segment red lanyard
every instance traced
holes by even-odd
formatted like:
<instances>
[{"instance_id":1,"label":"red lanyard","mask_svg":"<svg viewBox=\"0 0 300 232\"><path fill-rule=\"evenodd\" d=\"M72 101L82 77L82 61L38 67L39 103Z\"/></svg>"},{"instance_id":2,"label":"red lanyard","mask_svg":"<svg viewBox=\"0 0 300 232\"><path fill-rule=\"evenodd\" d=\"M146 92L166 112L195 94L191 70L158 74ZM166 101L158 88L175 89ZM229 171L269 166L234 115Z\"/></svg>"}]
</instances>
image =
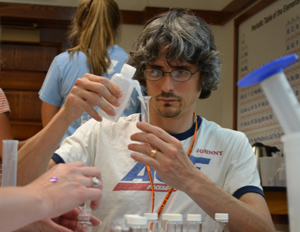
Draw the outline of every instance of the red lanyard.
<instances>
[{"instance_id":1,"label":"red lanyard","mask_svg":"<svg viewBox=\"0 0 300 232\"><path fill-rule=\"evenodd\" d=\"M152 193L152 210L151 212L153 213L155 201L155 191L154 187L152 174L149 166L146 166L149 177L151 185ZM166 204L172 193L174 189L175 188L171 187L168 192L159 209L157 213L159 218ZM197 136L197 131L198 127L197 122L197 118L195 112L193 113L195 120L195 129L193 139L189 149L187 155L190 156L193 148L193 146Z\"/></svg>"}]
</instances>

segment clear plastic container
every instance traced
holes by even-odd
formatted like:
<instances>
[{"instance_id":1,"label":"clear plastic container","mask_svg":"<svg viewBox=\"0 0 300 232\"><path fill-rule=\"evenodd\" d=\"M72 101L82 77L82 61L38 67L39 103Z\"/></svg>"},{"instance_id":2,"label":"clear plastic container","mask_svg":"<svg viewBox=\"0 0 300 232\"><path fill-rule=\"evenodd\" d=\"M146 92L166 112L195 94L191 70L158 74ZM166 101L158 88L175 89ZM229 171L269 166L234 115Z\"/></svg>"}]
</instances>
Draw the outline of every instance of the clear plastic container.
<instances>
[{"instance_id":1,"label":"clear plastic container","mask_svg":"<svg viewBox=\"0 0 300 232\"><path fill-rule=\"evenodd\" d=\"M150 104L149 106L150 102L151 96L145 96L141 97L143 98L142 100L140 96L138 97L142 103L143 100L145 104L145 107L141 107L142 122L145 122L150 123L150 119L149 110Z\"/></svg>"},{"instance_id":2,"label":"clear plastic container","mask_svg":"<svg viewBox=\"0 0 300 232\"><path fill-rule=\"evenodd\" d=\"M111 81L114 83L121 89L123 94L121 98L120 99L120 105L119 107L115 107L111 105L115 110L116 112L115 116L111 116L107 114L100 108L99 107L97 112L100 116L115 122L117 122L121 116L125 109L130 99L133 89L135 88L141 98L140 99L142 105L145 109L145 104L143 98L140 85L138 81L137 80L133 80L132 78L136 70L137 69L127 64L124 64L122 68L121 73L115 73L111 79Z\"/></svg>"},{"instance_id":3,"label":"clear plastic container","mask_svg":"<svg viewBox=\"0 0 300 232\"><path fill-rule=\"evenodd\" d=\"M3 145L3 149L2 170L2 187L11 186L16 186L17 180L17 160L18 144L19 140L4 140L2 141Z\"/></svg>"},{"instance_id":4,"label":"clear plastic container","mask_svg":"<svg viewBox=\"0 0 300 232\"><path fill-rule=\"evenodd\" d=\"M79 206L81 207L78 207L79 212L78 219L76 227L75 232L92 232L92 225L90 221L91 212L91 208L86 208L83 206Z\"/></svg>"},{"instance_id":5,"label":"clear plastic container","mask_svg":"<svg viewBox=\"0 0 300 232\"><path fill-rule=\"evenodd\" d=\"M300 202L299 198L300 194L300 186L299 182L300 170L299 166L300 164L300 149L299 145L300 137L300 132L296 133L290 134L282 136L282 141L284 145L283 148L285 161L286 173L288 203L288 207L289 223L290 232L300 232Z\"/></svg>"},{"instance_id":6,"label":"clear plastic container","mask_svg":"<svg viewBox=\"0 0 300 232\"><path fill-rule=\"evenodd\" d=\"M201 214L188 214L187 217L187 222L186 226L187 230L185 231L190 232L201 232L202 230L202 219Z\"/></svg>"},{"instance_id":7,"label":"clear plastic container","mask_svg":"<svg viewBox=\"0 0 300 232\"><path fill-rule=\"evenodd\" d=\"M166 232L167 226L166 228L167 224L169 215L172 215L170 214L162 214L160 226L159 224L159 231L162 232Z\"/></svg>"},{"instance_id":8,"label":"clear plastic container","mask_svg":"<svg viewBox=\"0 0 300 232\"><path fill-rule=\"evenodd\" d=\"M285 163L282 163L280 167L277 170L274 176L275 181L275 185L278 187L286 187L286 178L285 167Z\"/></svg>"},{"instance_id":9,"label":"clear plastic container","mask_svg":"<svg viewBox=\"0 0 300 232\"><path fill-rule=\"evenodd\" d=\"M215 224L215 228L214 232L229 232L228 226L229 218L228 214L226 213L216 213L215 215L215 219L216 223Z\"/></svg>"},{"instance_id":10,"label":"clear plastic container","mask_svg":"<svg viewBox=\"0 0 300 232\"><path fill-rule=\"evenodd\" d=\"M129 229L130 232L148 232L147 218L138 215L134 216L136 215L131 216L133 215L127 217L127 222Z\"/></svg>"},{"instance_id":11,"label":"clear plastic container","mask_svg":"<svg viewBox=\"0 0 300 232\"><path fill-rule=\"evenodd\" d=\"M158 214L156 213L144 213L144 215L147 219L148 227L148 232L158 232Z\"/></svg>"},{"instance_id":12,"label":"clear plastic container","mask_svg":"<svg viewBox=\"0 0 300 232\"><path fill-rule=\"evenodd\" d=\"M168 221L166 225L166 231L164 232L182 232L183 230L183 224L182 215L180 214L172 214L168 215L167 219Z\"/></svg>"},{"instance_id":13,"label":"clear plastic container","mask_svg":"<svg viewBox=\"0 0 300 232\"><path fill-rule=\"evenodd\" d=\"M126 218L121 218L123 219L118 219L114 220L111 226L110 231L111 232L129 232L129 228L125 219Z\"/></svg>"}]
</instances>

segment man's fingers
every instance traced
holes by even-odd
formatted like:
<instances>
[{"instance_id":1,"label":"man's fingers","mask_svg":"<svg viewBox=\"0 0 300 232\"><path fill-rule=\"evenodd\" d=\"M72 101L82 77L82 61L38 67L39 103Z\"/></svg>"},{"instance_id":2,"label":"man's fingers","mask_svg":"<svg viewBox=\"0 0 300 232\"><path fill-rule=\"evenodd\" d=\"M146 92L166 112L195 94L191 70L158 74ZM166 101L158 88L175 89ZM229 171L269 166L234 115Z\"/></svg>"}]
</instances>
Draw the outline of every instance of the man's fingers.
<instances>
[{"instance_id":1,"label":"man's fingers","mask_svg":"<svg viewBox=\"0 0 300 232\"><path fill-rule=\"evenodd\" d=\"M122 97L122 92L118 86L105 77L97 76L92 74L88 74L81 78L76 81L78 86L81 86L88 90L88 91L93 92L104 98L110 103L115 106L119 106L119 103L118 98Z\"/></svg>"}]
</instances>

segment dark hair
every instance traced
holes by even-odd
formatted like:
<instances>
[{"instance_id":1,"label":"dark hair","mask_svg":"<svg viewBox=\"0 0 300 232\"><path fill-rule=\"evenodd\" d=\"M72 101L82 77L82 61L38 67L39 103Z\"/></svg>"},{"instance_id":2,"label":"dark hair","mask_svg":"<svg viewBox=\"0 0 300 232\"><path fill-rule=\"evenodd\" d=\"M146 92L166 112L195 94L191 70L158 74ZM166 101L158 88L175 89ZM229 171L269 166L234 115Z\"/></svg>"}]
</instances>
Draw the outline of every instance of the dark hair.
<instances>
[{"instance_id":1,"label":"dark hair","mask_svg":"<svg viewBox=\"0 0 300 232\"><path fill-rule=\"evenodd\" d=\"M212 32L207 23L202 18L195 16L191 11L181 11L171 10L166 13L157 16L150 20L145 26L142 32L132 47L128 63L137 68L134 78L138 80L142 86L146 86L146 82L143 74L146 64L153 62L158 58L164 55L170 64L176 60L185 61L192 64L196 64L200 69L200 73L202 89L200 97L201 99L208 98L213 90L217 89L220 82L220 75L221 63L218 52L214 43L214 37ZM161 50L161 44L166 44L165 50Z\"/></svg>"}]
</instances>

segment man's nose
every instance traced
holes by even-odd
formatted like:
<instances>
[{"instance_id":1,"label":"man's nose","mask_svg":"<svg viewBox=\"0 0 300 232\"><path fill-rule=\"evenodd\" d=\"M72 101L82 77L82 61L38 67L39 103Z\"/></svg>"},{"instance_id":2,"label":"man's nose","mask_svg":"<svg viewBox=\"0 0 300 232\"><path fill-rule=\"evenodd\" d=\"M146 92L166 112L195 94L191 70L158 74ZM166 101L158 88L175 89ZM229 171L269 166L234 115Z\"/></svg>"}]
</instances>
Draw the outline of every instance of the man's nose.
<instances>
[{"instance_id":1,"label":"man's nose","mask_svg":"<svg viewBox=\"0 0 300 232\"><path fill-rule=\"evenodd\" d=\"M164 75L161 80L162 82L162 84L161 89L166 92L169 92L174 91L174 81L171 77L170 73L164 73Z\"/></svg>"}]
</instances>

